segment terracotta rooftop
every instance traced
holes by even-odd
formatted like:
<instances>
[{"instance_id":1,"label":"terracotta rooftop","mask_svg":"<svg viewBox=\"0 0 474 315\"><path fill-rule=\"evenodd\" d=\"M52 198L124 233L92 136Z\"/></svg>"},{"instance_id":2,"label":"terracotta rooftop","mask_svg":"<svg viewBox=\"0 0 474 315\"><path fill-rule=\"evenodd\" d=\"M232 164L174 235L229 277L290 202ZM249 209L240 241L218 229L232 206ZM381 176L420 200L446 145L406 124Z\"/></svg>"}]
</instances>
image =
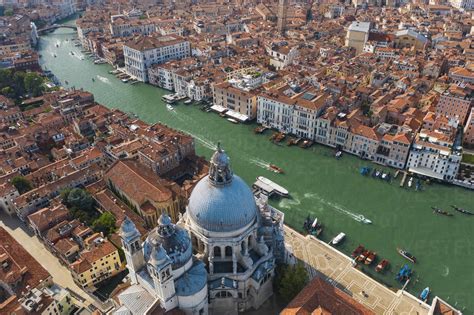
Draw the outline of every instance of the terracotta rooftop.
<instances>
[{"instance_id":1,"label":"terracotta rooftop","mask_svg":"<svg viewBox=\"0 0 474 315\"><path fill-rule=\"evenodd\" d=\"M316 277L296 296L280 314L283 315L298 315L321 314L333 314L337 315L341 314L348 315L371 315L375 313L365 307L343 291L335 287L318 277Z\"/></svg>"}]
</instances>

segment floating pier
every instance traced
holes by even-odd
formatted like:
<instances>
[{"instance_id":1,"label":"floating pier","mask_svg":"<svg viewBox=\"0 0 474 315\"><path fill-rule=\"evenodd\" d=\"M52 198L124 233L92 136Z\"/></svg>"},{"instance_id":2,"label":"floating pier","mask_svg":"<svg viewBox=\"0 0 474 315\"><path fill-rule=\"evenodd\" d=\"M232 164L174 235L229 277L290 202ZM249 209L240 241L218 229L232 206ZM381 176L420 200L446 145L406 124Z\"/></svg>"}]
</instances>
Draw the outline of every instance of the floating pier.
<instances>
[{"instance_id":1,"label":"floating pier","mask_svg":"<svg viewBox=\"0 0 474 315\"><path fill-rule=\"evenodd\" d=\"M403 176L402 179L400 183L400 187L403 187L404 185L408 174L405 172L403 172Z\"/></svg>"},{"instance_id":2,"label":"floating pier","mask_svg":"<svg viewBox=\"0 0 474 315\"><path fill-rule=\"evenodd\" d=\"M263 192L270 197L271 196L275 194L284 197L288 197L289 193L287 189L262 176L258 176L260 177L257 177L257 181L253 184L254 189Z\"/></svg>"}]
</instances>

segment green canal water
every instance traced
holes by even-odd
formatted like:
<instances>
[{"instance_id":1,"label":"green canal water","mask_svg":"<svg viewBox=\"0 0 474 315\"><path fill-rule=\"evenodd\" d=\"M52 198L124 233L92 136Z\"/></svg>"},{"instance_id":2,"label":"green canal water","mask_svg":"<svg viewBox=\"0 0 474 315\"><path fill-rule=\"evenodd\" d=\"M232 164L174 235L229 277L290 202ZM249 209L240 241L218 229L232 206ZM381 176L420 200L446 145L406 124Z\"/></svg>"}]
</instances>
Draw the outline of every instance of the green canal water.
<instances>
[{"instance_id":1,"label":"green canal water","mask_svg":"<svg viewBox=\"0 0 474 315\"><path fill-rule=\"evenodd\" d=\"M135 113L143 120L152 123L159 121L174 128L184 131L195 137L198 154L209 157L220 140L231 158L233 170L250 185L261 174L288 188L293 198L273 201L273 205L284 211L286 223L300 231L307 214L320 219L324 225L323 239L327 241L340 232L346 232L347 238L340 249L348 254L359 244L376 251L380 257L390 259L391 270L383 276L366 271L377 279L395 288L402 287L394 279L394 275L405 261L396 251L397 247L405 248L414 254L420 263L415 264L413 281L408 285L408 290L417 296L426 285L432 289L432 296L438 295L466 313L474 313L474 218L457 214L452 218L433 215L429 207L436 206L447 209L452 204L474 210L474 193L461 188L437 184L425 185L422 192L399 188L400 177L392 183L361 176L357 170L368 162L346 154L340 160L336 160L331 149L318 145L306 150L297 147L277 146L268 140L270 133L258 136L253 133L254 125L235 125L213 113L205 113L196 106L176 105L174 111L168 111L160 98L166 91L141 83L134 85L124 84L108 72L112 69L109 65L94 65L90 59L81 60L81 47L75 47L71 40L75 36L72 30L60 29L42 37L39 46L43 67L53 72L65 86L85 89L94 93L96 100L109 107ZM266 169L268 162L285 169L286 175L274 174ZM359 213L373 221L372 225L362 224L353 217Z\"/></svg>"}]
</instances>

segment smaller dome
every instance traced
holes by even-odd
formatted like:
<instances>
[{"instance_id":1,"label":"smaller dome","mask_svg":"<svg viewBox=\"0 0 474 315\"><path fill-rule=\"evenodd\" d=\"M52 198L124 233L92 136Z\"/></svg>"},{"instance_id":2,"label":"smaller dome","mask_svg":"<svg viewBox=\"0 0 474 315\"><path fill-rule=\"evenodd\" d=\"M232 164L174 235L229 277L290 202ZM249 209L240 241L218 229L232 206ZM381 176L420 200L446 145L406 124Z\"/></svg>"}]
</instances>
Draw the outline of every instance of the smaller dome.
<instances>
[{"instance_id":1,"label":"smaller dome","mask_svg":"<svg viewBox=\"0 0 474 315\"><path fill-rule=\"evenodd\" d=\"M192 257L192 247L190 237L186 231L172 223L171 218L166 214L162 214L158 221L158 225L148 236L144 244L144 257L146 261L150 261L152 258L152 254L156 247L162 248L167 256L172 260L173 269L177 269L186 264Z\"/></svg>"},{"instance_id":2,"label":"smaller dome","mask_svg":"<svg viewBox=\"0 0 474 315\"><path fill-rule=\"evenodd\" d=\"M119 235L120 235L123 240L129 241L135 238L140 238L140 234L134 223L130 220L128 216L126 216L120 227Z\"/></svg>"},{"instance_id":3,"label":"smaller dome","mask_svg":"<svg viewBox=\"0 0 474 315\"><path fill-rule=\"evenodd\" d=\"M152 265L154 268L158 269L162 266L167 262L171 260L170 259L167 255L161 244L154 244L158 246L153 246L148 263Z\"/></svg>"}]
</instances>

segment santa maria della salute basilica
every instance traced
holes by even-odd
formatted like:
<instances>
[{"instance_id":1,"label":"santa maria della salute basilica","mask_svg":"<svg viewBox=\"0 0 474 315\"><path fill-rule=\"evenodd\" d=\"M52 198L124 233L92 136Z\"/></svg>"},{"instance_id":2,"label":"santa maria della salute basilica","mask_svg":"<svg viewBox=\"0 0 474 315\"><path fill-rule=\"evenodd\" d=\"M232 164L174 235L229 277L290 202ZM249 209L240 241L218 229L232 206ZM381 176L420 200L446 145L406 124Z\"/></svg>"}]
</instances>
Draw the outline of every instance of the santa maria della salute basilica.
<instances>
[{"instance_id":1,"label":"santa maria della salute basilica","mask_svg":"<svg viewBox=\"0 0 474 315\"><path fill-rule=\"evenodd\" d=\"M239 177L232 172L227 154L219 146L210 161L209 175L199 181L191 193L186 211L175 225L167 214L162 214L158 221L157 227L148 234L144 240L131 220L125 218L120 229L131 285L118 295L120 306L114 314L163 314L172 310L179 314L235 314L251 309L258 309L273 293L272 285L276 263L285 260L285 250L283 234L284 213L268 205L266 196L255 197L248 185Z\"/></svg>"}]
</instances>

